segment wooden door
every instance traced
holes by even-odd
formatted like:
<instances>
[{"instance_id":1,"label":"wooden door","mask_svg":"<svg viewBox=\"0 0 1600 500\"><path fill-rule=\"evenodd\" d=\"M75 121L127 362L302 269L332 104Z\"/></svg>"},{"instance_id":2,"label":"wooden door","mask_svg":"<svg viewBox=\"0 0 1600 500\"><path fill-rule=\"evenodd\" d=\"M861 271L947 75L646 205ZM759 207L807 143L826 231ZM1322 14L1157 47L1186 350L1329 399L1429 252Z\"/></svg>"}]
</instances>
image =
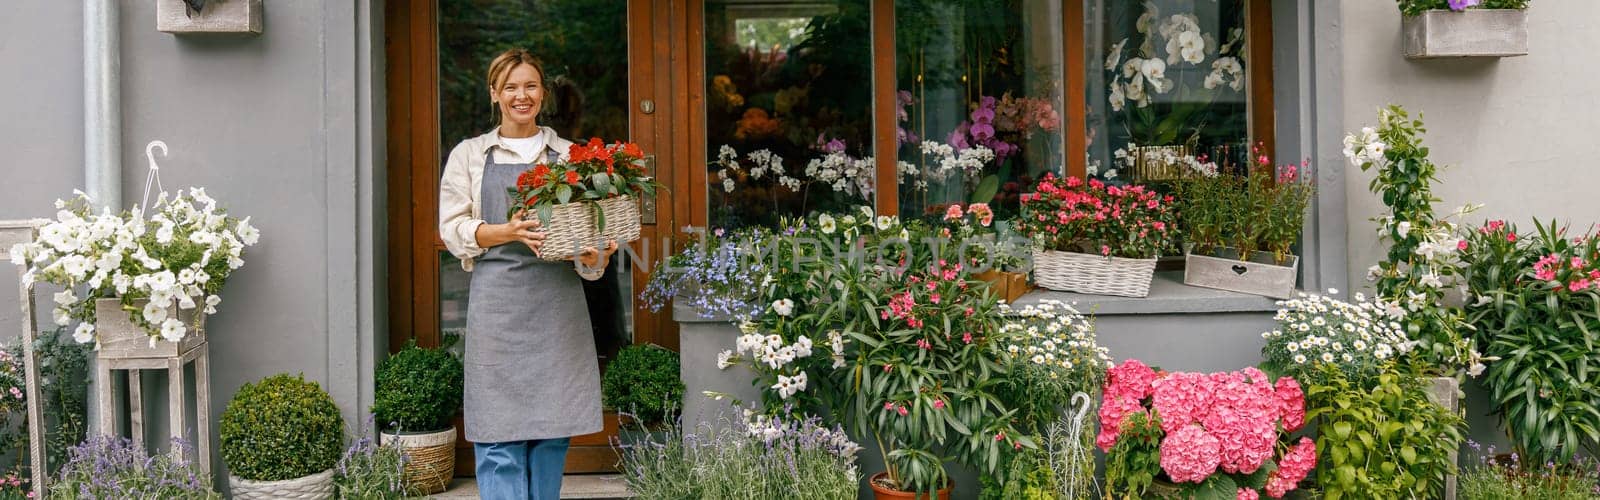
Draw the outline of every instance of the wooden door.
<instances>
[{"instance_id":1,"label":"wooden door","mask_svg":"<svg viewBox=\"0 0 1600 500\"><path fill-rule=\"evenodd\" d=\"M525 47L543 59L549 91L540 123L577 142L589 137L636 142L651 157L658 177L667 187L653 200L646 200L642 238L632 246L637 259L619 253L601 284L585 283L603 369L606 359L627 343L654 343L677 349L676 329L667 312L653 313L634 300L663 251L660 241L679 225L689 223L684 185L678 164L687 158L686 141L673 135L686 130L688 102L684 88L674 84L687 79L687 69L669 63L683 54L688 9L669 0L590 1L586 0L413 0L386 2L386 84L388 99L388 177L390 344L393 351L412 338L425 348L451 344L464 332L468 275L446 250L437 233L437 191L445 157L457 142L493 128L485 79L488 60L508 47ZM608 441L616 435L615 416L607 412L606 432L574 438L568 462L568 472L599 472L613 470L617 458ZM457 475L472 474L471 444L461 439Z\"/></svg>"}]
</instances>

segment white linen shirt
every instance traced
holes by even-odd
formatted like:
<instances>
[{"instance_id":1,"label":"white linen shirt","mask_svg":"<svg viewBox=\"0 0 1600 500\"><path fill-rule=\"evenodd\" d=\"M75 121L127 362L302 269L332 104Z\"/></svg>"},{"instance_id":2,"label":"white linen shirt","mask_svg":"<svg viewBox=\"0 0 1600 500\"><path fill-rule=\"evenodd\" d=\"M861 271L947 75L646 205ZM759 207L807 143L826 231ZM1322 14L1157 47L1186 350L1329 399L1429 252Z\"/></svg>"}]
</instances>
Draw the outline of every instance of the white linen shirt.
<instances>
[{"instance_id":1,"label":"white linen shirt","mask_svg":"<svg viewBox=\"0 0 1600 500\"><path fill-rule=\"evenodd\" d=\"M473 271L474 259L487 251L477 244L476 231L484 223L480 201L481 185L487 151L493 149L496 163L532 163L534 158L523 158L500 139L498 127L482 135L464 140L453 149L448 157L440 183L439 202L439 234L449 252L460 260L464 271ZM540 127L540 131L534 136L539 144L534 149L536 158L544 154L546 148L555 150L563 161L568 158L568 150L572 142L561 138L550 127Z\"/></svg>"}]
</instances>

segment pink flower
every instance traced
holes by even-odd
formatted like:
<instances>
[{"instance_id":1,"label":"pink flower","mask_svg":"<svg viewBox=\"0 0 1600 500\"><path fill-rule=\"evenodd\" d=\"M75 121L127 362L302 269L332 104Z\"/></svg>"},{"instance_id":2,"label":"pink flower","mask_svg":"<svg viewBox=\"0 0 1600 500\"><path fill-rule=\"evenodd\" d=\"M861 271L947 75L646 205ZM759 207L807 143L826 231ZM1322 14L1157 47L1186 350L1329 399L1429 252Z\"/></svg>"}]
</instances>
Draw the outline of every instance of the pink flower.
<instances>
[{"instance_id":1,"label":"pink flower","mask_svg":"<svg viewBox=\"0 0 1600 500\"><path fill-rule=\"evenodd\" d=\"M1300 481L1303 480L1316 463L1315 444L1308 438L1302 437L1296 445L1284 454L1279 463L1279 467L1268 480L1266 491L1269 497L1280 498L1289 491L1295 489Z\"/></svg>"},{"instance_id":2,"label":"pink flower","mask_svg":"<svg viewBox=\"0 0 1600 500\"><path fill-rule=\"evenodd\" d=\"M934 304L939 304L941 300L941 296L937 293L933 293L930 297L930 302Z\"/></svg>"},{"instance_id":3,"label":"pink flower","mask_svg":"<svg viewBox=\"0 0 1600 500\"><path fill-rule=\"evenodd\" d=\"M909 412L906 406L898 406L896 411L900 414L898 415L904 416L908 415Z\"/></svg>"},{"instance_id":4,"label":"pink flower","mask_svg":"<svg viewBox=\"0 0 1600 500\"><path fill-rule=\"evenodd\" d=\"M1111 251L1108 245L1102 245L1101 250L1102 255L1105 256L1109 256L1111 252Z\"/></svg>"},{"instance_id":5,"label":"pink flower","mask_svg":"<svg viewBox=\"0 0 1600 500\"><path fill-rule=\"evenodd\" d=\"M1508 242L1516 242L1518 238L1516 234L1517 233L1507 233L1507 234L1506 238Z\"/></svg>"},{"instance_id":6,"label":"pink flower","mask_svg":"<svg viewBox=\"0 0 1600 500\"><path fill-rule=\"evenodd\" d=\"M1152 382L1153 392L1151 407L1161 416L1161 426L1164 432L1170 434L1199 421L1201 413L1208 411L1212 404L1212 385L1205 374L1181 372L1172 374Z\"/></svg>"},{"instance_id":7,"label":"pink flower","mask_svg":"<svg viewBox=\"0 0 1600 500\"><path fill-rule=\"evenodd\" d=\"M1220 460L1220 444L1218 438L1207 433L1205 429L1197 425L1190 425L1166 436L1160 444L1160 465L1174 483L1190 482L1195 483L1202 482L1216 471Z\"/></svg>"},{"instance_id":8,"label":"pink flower","mask_svg":"<svg viewBox=\"0 0 1600 500\"><path fill-rule=\"evenodd\" d=\"M1237 493L1236 500L1259 500L1259 494L1254 490L1247 488L1240 488Z\"/></svg>"},{"instance_id":9,"label":"pink flower","mask_svg":"<svg viewBox=\"0 0 1600 500\"><path fill-rule=\"evenodd\" d=\"M963 217L963 210L959 204L954 204L949 206L945 214L944 219L946 221L950 221L959 219Z\"/></svg>"},{"instance_id":10,"label":"pink flower","mask_svg":"<svg viewBox=\"0 0 1600 500\"><path fill-rule=\"evenodd\" d=\"M895 408L895 403L891 402L886 402L884 406L885 411L886 410L893 411Z\"/></svg>"},{"instance_id":11,"label":"pink flower","mask_svg":"<svg viewBox=\"0 0 1600 500\"><path fill-rule=\"evenodd\" d=\"M892 364L884 364L883 366L883 370L886 374L892 370Z\"/></svg>"},{"instance_id":12,"label":"pink flower","mask_svg":"<svg viewBox=\"0 0 1600 500\"><path fill-rule=\"evenodd\" d=\"M1464 251L1468 249L1469 245L1467 240L1463 239L1463 240L1458 241L1458 250Z\"/></svg>"},{"instance_id":13,"label":"pink flower","mask_svg":"<svg viewBox=\"0 0 1600 500\"><path fill-rule=\"evenodd\" d=\"M945 405L945 404L942 400L938 400L936 399L933 403L933 407L936 409L943 409Z\"/></svg>"},{"instance_id":14,"label":"pink flower","mask_svg":"<svg viewBox=\"0 0 1600 500\"><path fill-rule=\"evenodd\" d=\"M969 344L972 342L972 334L969 332L965 332L962 337L963 342Z\"/></svg>"},{"instance_id":15,"label":"pink flower","mask_svg":"<svg viewBox=\"0 0 1600 500\"><path fill-rule=\"evenodd\" d=\"M1144 413L1144 409L1138 400L1122 397L1110 398L1108 392L1108 397L1104 398L1101 406L1098 411L1100 430L1096 439L1096 446L1103 451L1109 451L1114 445L1120 433L1122 424L1132 413Z\"/></svg>"},{"instance_id":16,"label":"pink flower","mask_svg":"<svg viewBox=\"0 0 1600 500\"><path fill-rule=\"evenodd\" d=\"M1590 281L1586 278L1571 282L1568 286L1568 289L1573 292L1579 291L1589 287Z\"/></svg>"},{"instance_id":17,"label":"pink flower","mask_svg":"<svg viewBox=\"0 0 1600 500\"><path fill-rule=\"evenodd\" d=\"M1000 431L995 435L994 440L997 441L1001 441L1005 439L1005 435L1004 431Z\"/></svg>"},{"instance_id":18,"label":"pink flower","mask_svg":"<svg viewBox=\"0 0 1600 500\"><path fill-rule=\"evenodd\" d=\"M1286 432L1294 432L1303 427L1305 418L1304 399L1304 394L1297 381L1289 377L1282 377L1276 382L1275 395L1279 403L1279 409Z\"/></svg>"},{"instance_id":19,"label":"pink flower","mask_svg":"<svg viewBox=\"0 0 1600 500\"><path fill-rule=\"evenodd\" d=\"M924 350L931 350L931 344L928 340L924 339L917 339L916 345L920 348Z\"/></svg>"}]
</instances>

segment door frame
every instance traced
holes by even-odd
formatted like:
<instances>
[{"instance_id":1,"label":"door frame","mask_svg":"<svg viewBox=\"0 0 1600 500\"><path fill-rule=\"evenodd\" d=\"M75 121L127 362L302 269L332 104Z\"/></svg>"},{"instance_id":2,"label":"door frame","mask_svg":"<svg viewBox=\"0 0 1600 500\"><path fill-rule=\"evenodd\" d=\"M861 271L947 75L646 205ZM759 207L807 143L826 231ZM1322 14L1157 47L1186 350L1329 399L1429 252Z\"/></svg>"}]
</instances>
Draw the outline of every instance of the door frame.
<instances>
[{"instance_id":1,"label":"door frame","mask_svg":"<svg viewBox=\"0 0 1600 500\"><path fill-rule=\"evenodd\" d=\"M385 68L387 151L388 288L390 324L388 338L391 353L413 340L423 348L437 348L443 340L439 322L439 254L445 248L437 232L437 202L440 149L438 0L396 0L385 3ZM685 168L695 153L692 110L700 102L691 65L680 62L704 57L698 47L700 0L628 0L629 138L656 157L656 176L667 188L657 191L657 223L642 225L641 239L633 245L636 255L651 262L649 268L634 267L631 276L634 291L642 290L648 281L647 270L663 257L661 239L673 237L682 224L704 224L704 211L693 211L695 200L704 205L704 169ZM613 469L617 459L607 439L617 434L615 415L607 415L604 432L574 438L567 466L569 472L592 472ZM668 310L654 312L633 300L633 343L654 343L677 351L677 326ZM472 474L471 444L458 438L457 475ZM641 105L645 99L657 103L648 114Z\"/></svg>"}]
</instances>

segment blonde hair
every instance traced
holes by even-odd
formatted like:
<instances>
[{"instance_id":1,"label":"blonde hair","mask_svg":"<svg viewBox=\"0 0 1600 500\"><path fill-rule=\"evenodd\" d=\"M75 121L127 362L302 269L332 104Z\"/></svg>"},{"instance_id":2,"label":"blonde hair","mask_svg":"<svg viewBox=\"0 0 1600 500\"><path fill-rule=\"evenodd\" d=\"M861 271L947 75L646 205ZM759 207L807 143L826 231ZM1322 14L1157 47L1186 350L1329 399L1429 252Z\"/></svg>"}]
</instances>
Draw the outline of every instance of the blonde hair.
<instances>
[{"instance_id":1,"label":"blonde hair","mask_svg":"<svg viewBox=\"0 0 1600 500\"><path fill-rule=\"evenodd\" d=\"M525 49L519 48L513 48L507 50L494 58L490 63L487 74L487 82L492 93L506 80L513 69L524 64L532 66L538 73L541 83L545 80L546 74L540 60Z\"/></svg>"}]
</instances>

